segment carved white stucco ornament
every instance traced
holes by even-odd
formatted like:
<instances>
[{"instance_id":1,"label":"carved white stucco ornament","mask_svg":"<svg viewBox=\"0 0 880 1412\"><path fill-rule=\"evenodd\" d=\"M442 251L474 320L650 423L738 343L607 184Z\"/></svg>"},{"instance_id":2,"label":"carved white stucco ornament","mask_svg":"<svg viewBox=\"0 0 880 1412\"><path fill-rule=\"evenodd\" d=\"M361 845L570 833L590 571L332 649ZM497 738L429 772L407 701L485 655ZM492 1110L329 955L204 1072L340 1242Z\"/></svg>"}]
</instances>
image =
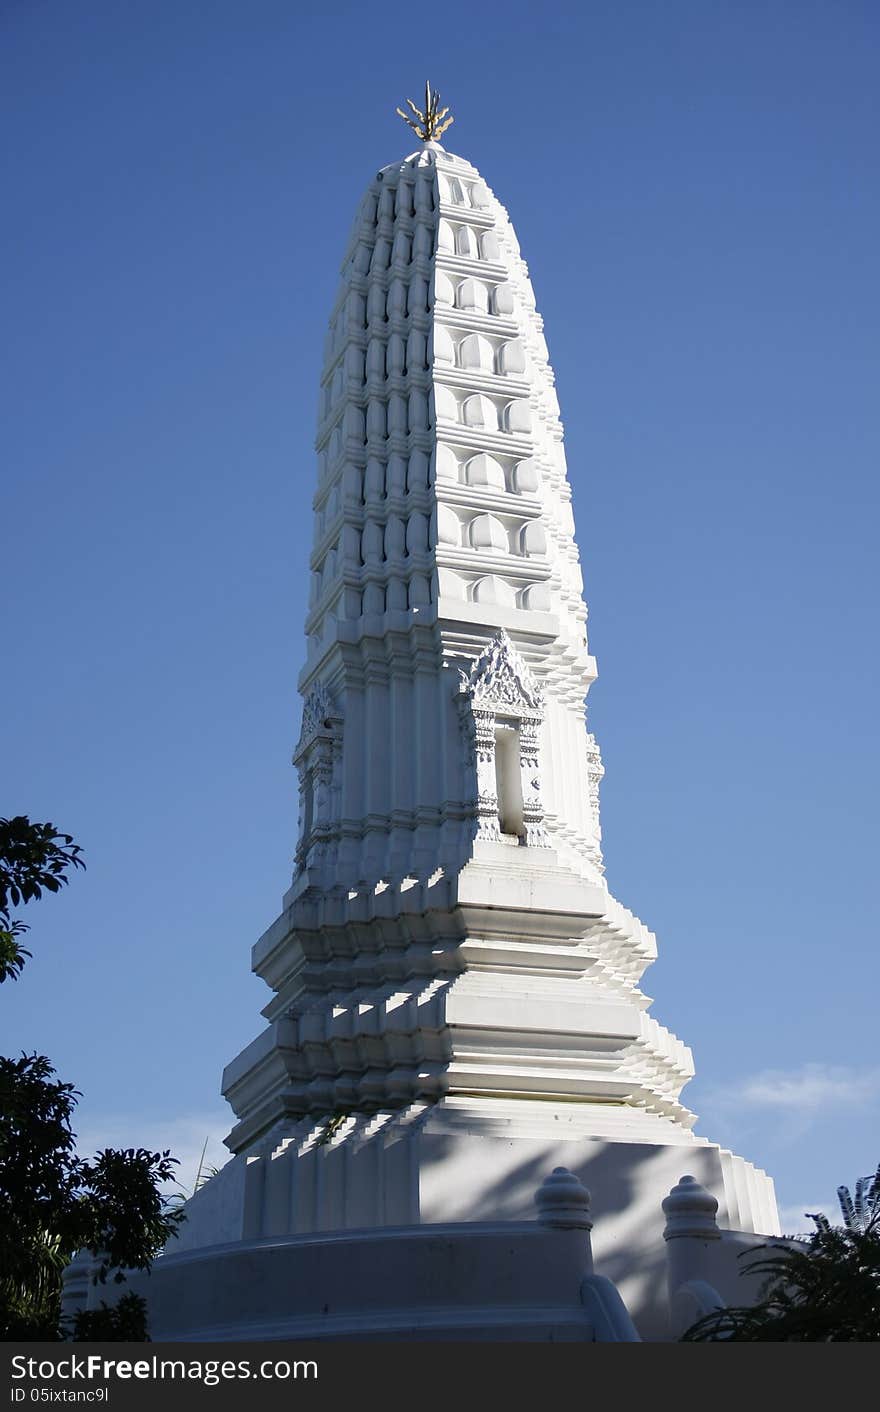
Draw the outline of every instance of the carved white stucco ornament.
<instances>
[{"instance_id":1,"label":"carved white stucco ornament","mask_svg":"<svg viewBox=\"0 0 880 1412\"><path fill-rule=\"evenodd\" d=\"M337 793L333 787L334 774L342 757L341 712L327 686L319 681L310 691L304 701L300 737L292 760L298 771L299 791L297 842L295 858L298 871L326 863L332 851L332 844L338 824L334 805Z\"/></svg>"},{"instance_id":2,"label":"carved white stucco ornament","mask_svg":"<svg viewBox=\"0 0 880 1412\"><path fill-rule=\"evenodd\" d=\"M524 708L530 712L543 713L545 701L544 693L522 657L513 645L506 631L502 630L495 635L467 673L460 671L460 691L477 705L489 705L499 710L510 708Z\"/></svg>"},{"instance_id":3,"label":"carved white stucco ornament","mask_svg":"<svg viewBox=\"0 0 880 1412\"><path fill-rule=\"evenodd\" d=\"M333 697L325 685L319 682L311 690L304 701L300 734L294 759L299 755L319 733L332 731L335 712Z\"/></svg>"},{"instance_id":4,"label":"carved white stucco ornament","mask_svg":"<svg viewBox=\"0 0 880 1412\"><path fill-rule=\"evenodd\" d=\"M458 691L468 709L465 719L465 737L471 741L476 793L473 802L477 838L486 841L500 840L504 836L515 836L528 847L549 847L550 841L544 824L539 733L544 718L545 696L530 669L503 629L494 636L466 673L460 669ZM498 727L502 728L508 747L498 759Z\"/></svg>"}]
</instances>

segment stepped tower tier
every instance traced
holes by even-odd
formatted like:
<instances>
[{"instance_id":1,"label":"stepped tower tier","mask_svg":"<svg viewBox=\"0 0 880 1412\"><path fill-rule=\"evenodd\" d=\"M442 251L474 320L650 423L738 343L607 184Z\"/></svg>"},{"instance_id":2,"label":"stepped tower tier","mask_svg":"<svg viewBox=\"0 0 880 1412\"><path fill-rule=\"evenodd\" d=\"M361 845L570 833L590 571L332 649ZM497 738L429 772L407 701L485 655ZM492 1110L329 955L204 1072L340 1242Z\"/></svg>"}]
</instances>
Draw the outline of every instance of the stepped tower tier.
<instances>
[{"instance_id":1,"label":"stepped tower tier","mask_svg":"<svg viewBox=\"0 0 880 1412\"><path fill-rule=\"evenodd\" d=\"M528 1214L536 1175L560 1163L584 1177L599 1208L619 1210L622 1189L630 1193L628 1210L597 1233L597 1257L625 1237L641 1280L663 1257L661 1198L687 1169L716 1194L723 1220L745 1232L777 1229L772 1185L762 1172L697 1136L680 1093L693 1072L690 1050L652 1018L640 979L657 952L652 934L610 895L603 877L598 800L602 763L584 713L594 676L555 382L527 268L506 212L472 164L427 140L416 153L377 172L357 210L327 335L318 419L317 477L301 731L294 753L301 813L293 873L281 914L255 946L252 965L271 990L262 1034L225 1070L223 1089L238 1119L227 1141L236 1158L191 1203L179 1248L260 1236Z\"/></svg>"}]
</instances>

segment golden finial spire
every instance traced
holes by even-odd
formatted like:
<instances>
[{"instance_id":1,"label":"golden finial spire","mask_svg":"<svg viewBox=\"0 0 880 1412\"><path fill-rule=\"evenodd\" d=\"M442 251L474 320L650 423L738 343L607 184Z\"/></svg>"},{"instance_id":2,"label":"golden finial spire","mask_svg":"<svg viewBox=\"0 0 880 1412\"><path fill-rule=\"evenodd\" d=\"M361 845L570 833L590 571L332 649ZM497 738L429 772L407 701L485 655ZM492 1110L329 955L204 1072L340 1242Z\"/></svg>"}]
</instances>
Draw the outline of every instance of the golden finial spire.
<instances>
[{"instance_id":1,"label":"golden finial spire","mask_svg":"<svg viewBox=\"0 0 880 1412\"><path fill-rule=\"evenodd\" d=\"M436 141L455 120L452 116L443 121L449 111L448 106L439 110L440 97L439 93L431 91L429 82L425 84L425 111L421 111L411 99L405 99L414 117L410 117L399 106L396 111L423 142Z\"/></svg>"}]
</instances>

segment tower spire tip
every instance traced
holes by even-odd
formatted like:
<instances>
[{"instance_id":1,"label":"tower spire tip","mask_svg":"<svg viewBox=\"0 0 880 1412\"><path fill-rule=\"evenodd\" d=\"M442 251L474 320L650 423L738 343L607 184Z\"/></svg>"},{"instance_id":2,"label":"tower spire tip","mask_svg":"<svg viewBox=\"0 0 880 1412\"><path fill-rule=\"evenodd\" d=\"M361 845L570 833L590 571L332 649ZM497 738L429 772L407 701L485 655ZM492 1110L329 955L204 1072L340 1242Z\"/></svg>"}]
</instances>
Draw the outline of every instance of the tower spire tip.
<instances>
[{"instance_id":1,"label":"tower spire tip","mask_svg":"<svg viewBox=\"0 0 880 1412\"><path fill-rule=\"evenodd\" d=\"M430 83L426 81L425 88L424 111L418 108L412 99L407 98L406 103L411 111L412 117L399 107L395 111L401 117L423 142L437 141L454 121L454 117L449 115L449 107L440 108L440 94L431 90Z\"/></svg>"}]
</instances>

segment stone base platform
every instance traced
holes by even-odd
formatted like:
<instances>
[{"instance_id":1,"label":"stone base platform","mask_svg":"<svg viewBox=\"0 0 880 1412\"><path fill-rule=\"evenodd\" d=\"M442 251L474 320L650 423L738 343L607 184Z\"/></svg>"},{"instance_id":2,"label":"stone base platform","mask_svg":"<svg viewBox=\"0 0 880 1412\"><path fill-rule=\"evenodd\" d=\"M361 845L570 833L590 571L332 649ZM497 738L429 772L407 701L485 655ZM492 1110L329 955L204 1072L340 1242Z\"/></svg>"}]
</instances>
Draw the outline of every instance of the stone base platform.
<instances>
[{"instance_id":1,"label":"stone base platform","mask_svg":"<svg viewBox=\"0 0 880 1412\"><path fill-rule=\"evenodd\" d=\"M370 1240L377 1242L369 1259L395 1260L403 1248L414 1256L414 1289L419 1290L429 1249L442 1261L443 1241L452 1241L450 1252L504 1231L523 1252L534 1249L539 1233L532 1223L536 1186L554 1168L568 1168L590 1191L598 1222L592 1240L598 1268L617 1287L643 1339L668 1338L667 1262L661 1201L686 1172L717 1198L720 1226L749 1235L774 1235L778 1229L771 1182L748 1163L669 1122L610 1105L597 1113L597 1105L496 1104L490 1118L485 1102L448 1099L440 1105L414 1105L399 1111L320 1122L305 1118L232 1160L187 1203L188 1220L162 1262L163 1282L176 1269L215 1271L208 1279L257 1279L257 1254L268 1269L288 1269L298 1288L304 1280L312 1291L296 1320L322 1319L323 1304L335 1308L335 1279L350 1293L347 1269L355 1270ZM370 1310L368 1283L359 1294Z\"/></svg>"},{"instance_id":2,"label":"stone base platform","mask_svg":"<svg viewBox=\"0 0 880 1412\"><path fill-rule=\"evenodd\" d=\"M638 1337L617 1292L608 1280L588 1272L583 1232L549 1231L534 1223L484 1223L356 1232L236 1243L160 1257L150 1276L131 1275L124 1286L91 1288L88 1281L89 1261L71 1266L66 1283L67 1300L76 1308L132 1290L148 1298L150 1338L157 1342L313 1340L637 1341Z\"/></svg>"}]
</instances>

